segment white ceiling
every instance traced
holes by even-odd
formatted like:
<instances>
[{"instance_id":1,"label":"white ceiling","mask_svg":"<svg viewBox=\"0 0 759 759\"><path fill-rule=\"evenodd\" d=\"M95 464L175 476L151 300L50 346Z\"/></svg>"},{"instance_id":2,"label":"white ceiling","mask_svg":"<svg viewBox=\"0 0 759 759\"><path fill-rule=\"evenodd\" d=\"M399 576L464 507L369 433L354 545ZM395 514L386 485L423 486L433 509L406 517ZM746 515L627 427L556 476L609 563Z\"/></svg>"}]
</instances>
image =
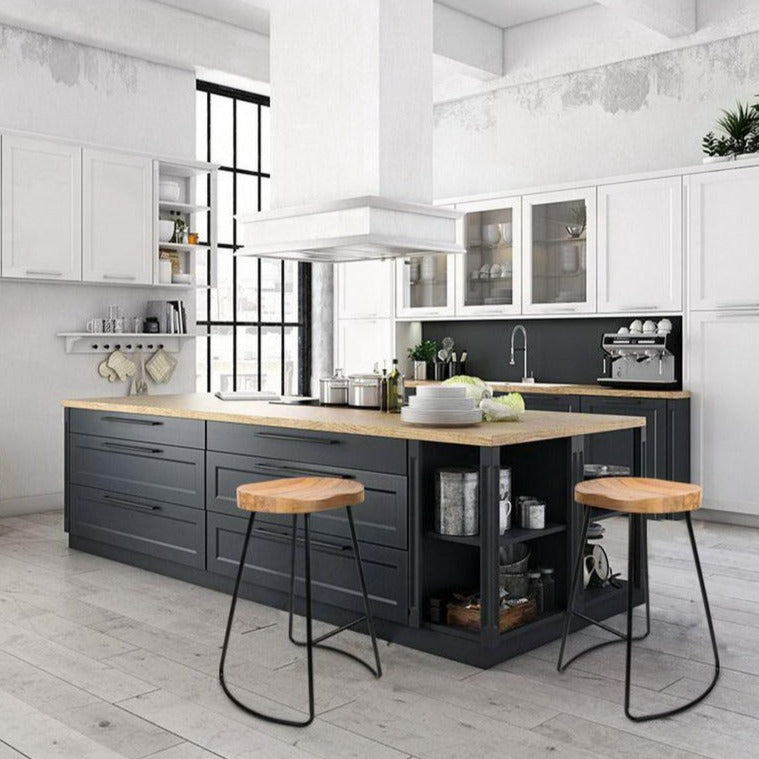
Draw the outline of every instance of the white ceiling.
<instances>
[{"instance_id":1,"label":"white ceiling","mask_svg":"<svg viewBox=\"0 0 759 759\"><path fill-rule=\"evenodd\" d=\"M505 28L556 15L594 4L588 0L441 0L443 4L500 27Z\"/></svg>"},{"instance_id":2,"label":"white ceiling","mask_svg":"<svg viewBox=\"0 0 759 759\"><path fill-rule=\"evenodd\" d=\"M590 0L441 0L443 4L500 27L508 27L563 13L593 4ZM156 0L159 2L264 34L268 34L270 5L277 0Z\"/></svg>"}]
</instances>

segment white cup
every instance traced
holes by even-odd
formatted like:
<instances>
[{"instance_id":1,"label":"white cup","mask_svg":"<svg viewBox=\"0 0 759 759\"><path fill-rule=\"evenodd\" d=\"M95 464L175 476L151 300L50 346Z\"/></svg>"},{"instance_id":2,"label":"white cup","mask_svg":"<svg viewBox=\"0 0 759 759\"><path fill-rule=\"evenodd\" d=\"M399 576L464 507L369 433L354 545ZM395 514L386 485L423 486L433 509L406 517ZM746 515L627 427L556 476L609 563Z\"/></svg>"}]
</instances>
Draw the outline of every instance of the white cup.
<instances>
[{"instance_id":1,"label":"white cup","mask_svg":"<svg viewBox=\"0 0 759 759\"><path fill-rule=\"evenodd\" d=\"M172 263L170 259L160 259L158 266L158 275L159 283L164 284L171 284L172 270Z\"/></svg>"},{"instance_id":2,"label":"white cup","mask_svg":"<svg viewBox=\"0 0 759 759\"><path fill-rule=\"evenodd\" d=\"M86 331L90 333L104 333L104 320L101 318L93 318L88 321L86 325Z\"/></svg>"}]
</instances>

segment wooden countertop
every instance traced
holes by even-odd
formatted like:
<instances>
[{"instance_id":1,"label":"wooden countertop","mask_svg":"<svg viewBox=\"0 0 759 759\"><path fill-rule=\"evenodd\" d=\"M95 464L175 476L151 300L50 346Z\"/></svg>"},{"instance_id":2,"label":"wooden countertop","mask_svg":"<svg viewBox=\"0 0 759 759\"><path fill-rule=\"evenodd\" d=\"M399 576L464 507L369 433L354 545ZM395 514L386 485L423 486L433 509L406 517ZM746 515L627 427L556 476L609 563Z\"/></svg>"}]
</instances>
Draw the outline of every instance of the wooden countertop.
<instances>
[{"instance_id":1,"label":"wooden countertop","mask_svg":"<svg viewBox=\"0 0 759 759\"><path fill-rule=\"evenodd\" d=\"M691 392L683 390L646 390L605 387L598 385L592 385L561 383L512 383L488 380L484 381L494 390L500 392L514 392L535 394L597 396L631 398L662 399L687 399L691 397ZM404 382L407 387L440 384L440 382L432 380L412 380L408 379Z\"/></svg>"},{"instance_id":2,"label":"wooden countertop","mask_svg":"<svg viewBox=\"0 0 759 759\"><path fill-rule=\"evenodd\" d=\"M62 401L63 407L120 413L127 413L310 430L445 443L492 447L644 427L644 417L612 415L528 411L521 422L484 423L469 427L425 427L402 424L399 415L364 409L306 406L273 405L265 401L222 401L210 394L195 394L139 396Z\"/></svg>"}]
</instances>

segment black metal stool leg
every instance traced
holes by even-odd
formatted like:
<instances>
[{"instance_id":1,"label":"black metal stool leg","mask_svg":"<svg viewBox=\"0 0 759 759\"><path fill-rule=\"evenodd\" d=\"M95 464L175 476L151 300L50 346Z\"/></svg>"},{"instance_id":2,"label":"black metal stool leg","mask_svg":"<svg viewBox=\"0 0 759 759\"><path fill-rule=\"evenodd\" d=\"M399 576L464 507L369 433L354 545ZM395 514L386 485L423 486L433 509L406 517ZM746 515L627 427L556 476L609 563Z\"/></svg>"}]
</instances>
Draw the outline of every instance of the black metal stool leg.
<instances>
[{"instance_id":1,"label":"black metal stool leg","mask_svg":"<svg viewBox=\"0 0 759 759\"><path fill-rule=\"evenodd\" d=\"M686 711L706 698L716 685L720 674L720 664L718 648L709 604L690 514L686 512L685 518L705 612L714 658L714 675L708 686L700 695L683 705L673 709L655 713L639 715L630 714L630 702L631 642L628 638L627 649L625 695L625 715L634 722L642 722L672 716ZM631 632L631 599L628 595L628 637Z\"/></svg>"},{"instance_id":2,"label":"black metal stool leg","mask_svg":"<svg viewBox=\"0 0 759 759\"><path fill-rule=\"evenodd\" d=\"M369 604L368 593L363 570L351 507L346 507L351 535L353 552L356 563L362 594L364 609L364 615L317 637L312 642L313 646L340 654L355 661L367 669L378 679L382 673L374 623ZM351 652L323 643L327 639L356 626L366 620L371 639L376 665L376 669L367 662ZM292 643L298 646L305 646L307 642L295 639L293 631L294 586L294 567L295 525L294 521L293 530L293 557L292 561L293 571L291 579L290 592L289 638Z\"/></svg>"},{"instance_id":3,"label":"black metal stool leg","mask_svg":"<svg viewBox=\"0 0 759 759\"><path fill-rule=\"evenodd\" d=\"M294 638L294 614L295 592L296 547L297 525L297 514L294 513L292 523L291 558L289 601L288 638L292 643L299 644Z\"/></svg>"},{"instance_id":4,"label":"black metal stool leg","mask_svg":"<svg viewBox=\"0 0 759 759\"><path fill-rule=\"evenodd\" d=\"M243 573L255 516L255 512L251 512L245 537L232 598L225 634L219 668L219 681L224 692L231 701L245 712L253 716L273 723L296 727L303 727L308 725L314 720L314 703L312 649L311 618L310 567L310 558L308 534L308 519L306 515L306 584L307 618L308 676L309 706L309 718L303 721L286 719L264 714L251 708L239 700L230 690L225 680L224 668L227 654L229 641Z\"/></svg>"}]
</instances>

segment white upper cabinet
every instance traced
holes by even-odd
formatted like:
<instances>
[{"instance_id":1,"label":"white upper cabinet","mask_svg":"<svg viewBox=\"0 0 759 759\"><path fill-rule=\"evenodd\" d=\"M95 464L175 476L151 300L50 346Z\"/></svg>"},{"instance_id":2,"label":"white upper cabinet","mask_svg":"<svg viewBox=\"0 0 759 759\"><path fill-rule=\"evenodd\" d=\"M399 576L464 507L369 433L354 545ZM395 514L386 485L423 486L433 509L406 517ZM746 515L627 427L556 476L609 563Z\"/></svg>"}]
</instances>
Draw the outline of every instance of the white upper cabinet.
<instances>
[{"instance_id":1,"label":"white upper cabinet","mask_svg":"<svg viewBox=\"0 0 759 759\"><path fill-rule=\"evenodd\" d=\"M521 199L517 197L457 204L456 209L464 211L465 215L459 223L461 241L466 249L465 255L455 255L456 277L456 315L500 315L519 314L521 310L522 256L521 247Z\"/></svg>"},{"instance_id":2,"label":"white upper cabinet","mask_svg":"<svg viewBox=\"0 0 759 759\"><path fill-rule=\"evenodd\" d=\"M599 186L597 219L598 237L598 257L597 288L598 311L602 313L623 312L635 313L648 312L677 312L682 310L682 177L665 178Z\"/></svg>"},{"instance_id":3,"label":"white upper cabinet","mask_svg":"<svg viewBox=\"0 0 759 759\"><path fill-rule=\"evenodd\" d=\"M747 389L746 380L759 375L759 353L755 348L759 343L759 313L746 311L691 312L686 354L689 358L692 422L691 433L693 478L703 489L704 507L759 516L759 468L757 464L757 420L759 416L759 394ZM740 357L740 369L736 365L736 357Z\"/></svg>"},{"instance_id":4,"label":"white upper cabinet","mask_svg":"<svg viewBox=\"0 0 759 759\"><path fill-rule=\"evenodd\" d=\"M757 240L756 216L759 205L759 167L750 167L690 175L685 178L685 185L688 213L688 229L690 310L702 310L742 308L759 308L759 244Z\"/></svg>"},{"instance_id":5,"label":"white upper cabinet","mask_svg":"<svg viewBox=\"0 0 759 759\"><path fill-rule=\"evenodd\" d=\"M595 312L596 308L596 188L592 187L523 196L522 201L523 226L523 314L565 314Z\"/></svg>"},{"instance_id":6,"label":"white upper cabinet","mask_svg":"<svg viewBox=\"0 0 759 759\"><path fill-rule=\"evenodd\" d=\"M389 369L394 351L394 327L392 318L382 318L380 319L339 319L336 328L336 339L335 366L343 369L346 375L371 372L376 364L382 366L383 361Z\"/></svg>"},{"instance_id":7,"label":"white upper cabinet","mask_svg":"<svg viewBox=\"0 0 759 759\"><path fill-rule=\"evenodd\" d=\"M6 135L2 137L2 276L10 277L58 280L81 280L81 147L52 140Z\"/></svg>"},{"instance_id":8,"label":"white upper cabinet","mask_svg":"<svg viewBox=\"0 0 759 759\"><path fill-rule=\"evenodd\" d=\"M453 316L455 311L455 262L456 254L432 254L396 260L396 316L403 318L435 318Z\"/></svg>"},{"instance_id":9,"label":"white upper cabinet","mask_svg":"<svg viewBox=\"0 0 759 759\"><path fill-rule=\"evenodd\" d=\"M371 318L392 317L394 305L393 297L394 271L393 261L371 260L339 264L335 268L337 300L337 318Z\"/></svg>"},{"instance_id":10,"label":"white upper cabinet","mask_svg":"<svg viewBox=\"0 0 759 759\"><path fill-rule=\"evenodd\" d=\"M150 158L107 151L83 149L83 278L88 281L134 284L151 284L153 280L152 252L153 244L153 163Z\"/></svg>"}]
</instances>

